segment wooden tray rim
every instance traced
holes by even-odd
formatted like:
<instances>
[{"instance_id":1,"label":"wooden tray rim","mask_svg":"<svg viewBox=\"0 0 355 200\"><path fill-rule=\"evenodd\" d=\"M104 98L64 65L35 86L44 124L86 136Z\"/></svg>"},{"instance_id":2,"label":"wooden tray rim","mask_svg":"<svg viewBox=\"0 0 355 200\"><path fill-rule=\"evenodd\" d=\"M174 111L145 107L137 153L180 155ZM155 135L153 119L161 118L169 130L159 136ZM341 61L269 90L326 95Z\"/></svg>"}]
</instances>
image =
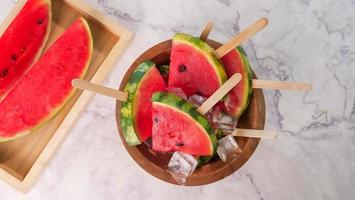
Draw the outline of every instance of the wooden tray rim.
<instances>
[{"instance_id":1,"label":"wooden tray rim","mask_svg":"<svg viewBox=\"0 0 355 200\"><path fill-rule=\"evenodd\" d=\"M35 162L30 170L22 181L7 172L0 165L0 178L19 191L24 193L29 191L32 187L40 174L49 162L58 148L62 143L71 130L76 124L78 120L94 96L94 94L90 92L85 91L81 93L76 102L67 114ZM90 81L99 84L103 82L109 74L115 65L114 65L128 45L133 37L133 33L123 26L115 22L109 17L99 12L81 0L62 0L66 3L81 12L102 24L107 29L119 37L118 41L114 46ZM4 31L23 6L26 0L20 0L15 5L3 22L0 27L0 36Z\"/></svg>"}]
</instances>

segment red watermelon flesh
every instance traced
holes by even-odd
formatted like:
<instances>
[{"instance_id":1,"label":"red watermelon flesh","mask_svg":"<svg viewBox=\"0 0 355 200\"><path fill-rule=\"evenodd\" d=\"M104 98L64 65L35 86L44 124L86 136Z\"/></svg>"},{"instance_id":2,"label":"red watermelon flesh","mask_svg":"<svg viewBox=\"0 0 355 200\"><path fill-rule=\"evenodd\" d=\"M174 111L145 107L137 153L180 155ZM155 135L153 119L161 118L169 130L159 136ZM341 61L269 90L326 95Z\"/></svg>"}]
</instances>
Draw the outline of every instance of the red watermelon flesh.
<instances>
[{"instance_id":1,"label":"red watermelon flesh","mask_svg":"<svg viewBox=\"0 0 355 200\"><path fill-rule=\"evenodd\" d=\"M216 136L213 129L210 125L208 121L204 116L197 112L197 108L182 98L170 93L162 92L155 92L152 97L152 101L153 109L152 114L153 118L152 141L154 151L165 152L172 152L179 151L193 155L208 156L214 154L216 147Z\"/></svg>"},{"instance_id":2,"label":"red watermelon flesh","mask_svg":"<svg viewBox=\"0 0 355 200\"><path fill-rule=\"evenodd\" d=\"M181 33L179 33L174 36L173 41L170 59L169 84L169 87L177 87L183 89L187 96L191 96L195 93L198 93L208 97L212 95L223 83L227 79L221 63L212 55L213 49L200 39Z\"/></svg>"},{"instance_id":3,"label":"red watermelon flesh","mask_svg":"<svg viewBox=\"0 0 355 200\"><path fill-rule=\"evenodd\" d=\"M74 93L74 89L71 84L72 79L76 78L80 78L84 76L87 70L91 58L92 50L92 40L90 30L86 21L82 17L71 25L54 43L44 54L41 58L30 70L16 85L9 93L5 99L0 104L0 141L11 140L26 134L42 125L57 113L64 105Z\"/></svg>"},{"instance_id":4,"label":"red watermelon flesh","mask_svg":"<svg viewBox=\"0 0 355 200\"><path fill-rule=\"evenodd\" d=\"M178 110L160 103L153 103L153 120L155 117L156 121L157 121L153 127L153 150L157 151L166 152L172 152L179 151L190 154L195 155L212 155L213 149L208 134L206 134L202 126L199 126L191 116Z\"/></svg>"},{"instance_id":5,"label":"red watermelon flesh","mask_svg":"<svg viewBox=\"0 0 355 200\"><path fill-rule=\"evenodd\" d=\"M15 18L8 27L0 38L0 102L14 86L17 81L29 70L33 62L38 58L42 51L50 31L51 17L51 5L49 0L28 0Z\"/></svg>"},{"instance_id":6,"label":"red watermelon flesh","mask_svg":"<svg viewBox=\"0 0 355 200\"><path fill-rule=\"evenodd\" d=\"M228 77L229 77L236 73L242 73L242 79L228 94L224 102L227 113L232 116L236 117L240 117L247 107L249 103L252 91L252 73L248 59L244 51L241 47L237 47L239 48L234 49L221 58L223 64Z\"/></svg>"},{"instance_id":7,"label":"red watermelon flesh","mask_svg":"<svg viewBox=\"0 0 355 200\"><path fill-rule=\"evenodd\" d=\"M142 79L139 84L136 91L136 95L133 101L133 110L134 114L133 115L135 123L135 128L139 135L141 141L144 141L152 135L152 108L151 97L153 93L157 91L161 91L165 89L166 85L161 75L156 67L152 67L146 74Z\"/></svg>"}]
</instances>

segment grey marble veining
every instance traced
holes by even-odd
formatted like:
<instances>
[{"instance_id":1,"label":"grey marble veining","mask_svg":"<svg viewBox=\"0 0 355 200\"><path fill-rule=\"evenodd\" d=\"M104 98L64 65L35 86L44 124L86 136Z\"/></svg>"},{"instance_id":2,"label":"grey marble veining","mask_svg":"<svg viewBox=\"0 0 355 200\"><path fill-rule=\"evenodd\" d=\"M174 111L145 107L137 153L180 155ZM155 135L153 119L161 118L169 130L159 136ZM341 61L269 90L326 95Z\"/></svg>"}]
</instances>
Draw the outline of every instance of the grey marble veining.
<instances>
[{"instance_id":1,"label":"grey marble veining","mask_svg":"<svg viewBox=\"0 0 355 200\"><path fill-rule=\"evenodd\" d=\"M172 37L175 32L185 32L197 35L208 20L212 20L216 23L210 38L224 42L262 16L269 18L269 26L243 45L251 61L253 69L259 78L267 79L310 82L315 88L309 93L268 90L264 91L267 107L267 117L266 128L279 132L279 138L272 140L263 140L252 158L237 172L222 181L202 187L176 187L165 183L151 176L144 171L131 159L120 141L115 124L115 100L100 96L96 97L47 168L35 187L26 195L20 194L4 183L0 182L0 199L177 199L292 199L355 199L355 171L355 107L355 0L271 0L267 1L217 0L196 1L186 0L87 0L87 2L135 32L135 38L121 59L105 84L112 87L117 87L124 73L136 57L153 45L161 41ZM1 0L0 5L0 21L4 18L15 3L11 0Z\"/></svg>"}]
</instances>

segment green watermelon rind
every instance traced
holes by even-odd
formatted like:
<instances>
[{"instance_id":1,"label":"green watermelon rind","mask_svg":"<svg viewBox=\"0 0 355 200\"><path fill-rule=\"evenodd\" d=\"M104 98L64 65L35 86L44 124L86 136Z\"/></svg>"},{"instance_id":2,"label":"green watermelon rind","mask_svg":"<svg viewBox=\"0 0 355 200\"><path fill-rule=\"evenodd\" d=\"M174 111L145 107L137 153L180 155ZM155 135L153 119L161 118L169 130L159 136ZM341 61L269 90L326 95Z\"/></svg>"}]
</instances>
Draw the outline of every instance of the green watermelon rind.
<instances>
[{"instance_id":1,"label":"green watermelon rind","mask_svg":"<svg viewBox=\"0 0 355 200\"><path fill-rule=\"evenodd\" d=\"M166 76L170 75L169 74L170 66L168 65L160 65L158 68L159 71L161 75Z\"/></svg>"},{"instance_id":2,"label":"green watermelon rind","mask_svg":"<svg viewBox=\"0 0 355 200\"><path fill-rule=\"evenodd\" d=\"M220 83L221 86L227 79L227 76L223 66L221 62L214 56L214 49L211 47L204 41L197 37L194 37L190 35L183 33L177 33L173 38L173 43L182 43L190 46L194 48L198 51L199 51L206 56L206 57L218 76Z\"/></svg>"},{"instance_id":3,"label":"green watermelon rind","mask_svg":"<svg viewBox=\"0 0 355 200\"><path fill-rule=\"evenodd\" d=\"M246 86L248 87L247 92L245 103L241 108L241 110L238 116L237 115L238 119L244 112L249 105L251 98L253 89L252 86L252 82L253 74L249 60L243 48L241 47L237 47L237 51L238 50L241 57L243 61L247 76L248 77L247 82L248 85Z\"/></svg>"},{"instance_id":4,"label":"green watermelon rind","mask_svg":"<svg viewBox=\"0 0 355 200\"><path fill-rule=\"evenodd\" d=\"M237 112L235 113L234 113L233 117L238 118L242 115L249 105L250 102L253 89L252 86L252 82L253 74L249 60L243 48L239 46L240 47L238 47L234 49L239 55L243 62L244 68L246 71L247 78L245 84L247 88L245 91L246 91L246 94L244 94L245 97L241 106Z\"/></svg>"},{"instance_id":5,"label":"green watermelon rind","mask_svg":"<svg viewBox=\"0 0 355 200\"><path fill-rule=\"evenodd\" d=\"M138 89L142 79L147 72L153 67L155 67L154 63L150 61L146 61L142 63L137 67L128 81L124 89L125 92L128 92L128 98L126 102L123 102L121 107L120 114L121 115L120 120L123 133L126 142L129 146L133 146L141 144L141 141L134 127L134 118L133 113L134 98L136 95L137 87Z\"/></svg>"},{"instance_id":6,"label":"green watermelon rind","mask_svg":"<svg viewBox=\"0 0 355 200\"><path fill-rule=\"evenodd\" d=\"M211 143L213 151L212 156L203 156L199 157L199 159L208 161L209 159L215 155L217 147L217 139L213 129L210 125L207 119L201 114L197 111L197 107L178 96L165 92L155 92L152 96L151 100L153 102L162 104L167 105L173 108L186 114L191 117L204 129L206 134L209 136ZM202 162L205 163L205 161Z\"/></svg>"},{"instance_id":7,"label":"green watermelon rind","mask_svg":"<svg viewBox=\"0 0 355 200\"><path fill-rule=\"evenodd\" d=\"M73 87L71 91L65 100L63 100L63 104L59 106L55 109L42 120L38 125L34 127L29 130L19 133L14 137L9 138L1 137L0 135L0 143L15 140L35 131L43 126L51 119L55 116L62 110L72 97L75 93L75 89ZM82 22L86 29L89 37L89 50L88 54L89 54L88 60L80 77L77 78L81 79L84 78L88 70L92 56L93 48L93 40L91 32L89 26L87 22L84 18L79 18Z\"/></svg>"}]
</instances>

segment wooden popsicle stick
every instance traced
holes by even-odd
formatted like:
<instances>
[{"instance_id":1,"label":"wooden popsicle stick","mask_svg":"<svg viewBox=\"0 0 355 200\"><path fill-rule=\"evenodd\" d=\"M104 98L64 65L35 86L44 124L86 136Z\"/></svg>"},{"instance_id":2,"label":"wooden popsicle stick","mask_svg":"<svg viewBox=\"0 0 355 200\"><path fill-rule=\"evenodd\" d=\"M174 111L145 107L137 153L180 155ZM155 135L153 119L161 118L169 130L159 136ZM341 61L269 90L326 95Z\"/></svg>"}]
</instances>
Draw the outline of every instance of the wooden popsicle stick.
<instances>
[{"instance_id":1,"label":"wooden popsicle stick","mask_svg":"<svg viewBox=\"0 0 355 200\"><path fill-rule=\"evenodd\" d=\"M219 58L223 57L226 54L253 36L265 27L267 26L268 22L267 18L262 18L260 19L252 25L243 31L226 43L220 47L215 51L215 55Z\"/></svg>"},{"instance_id":2,"label":"wooden popsicle stick","mask_svg":"<svg viewBox=\"0 0 355 200\"><path fill-rule=\"evenodd\" d=\"M126 92L121 91L109 88L99 85L91 83L89 81L77 79L73 79L72 82L72 86L78 89L85 90L100 94L107 96L112 97L121 101L127 101L128 95L128 93Z\"/></svg>"},{"instance_id":3,"label":"wooden popsicle stick","mask_svg":"<svg viewBox=\"0 0 355 200\"><path fill-rule=\"evenodd\" d=\"M205 26L200 36L200 39L204 41L207 39L213 27L214 23L211 21L209 21Z\"/></svg>"},{"instance_id":4,"label":"wooden popsicle stick","mask_svg":"<svg viewBox=\"0 0 355 200\"><path fill-rule=\"evenodd\" d=\"M249 137L256 138L271 139L275 139L273 138L277 137L277 133L272 131L265 130L261 130L249 129L236 128L231 135L238 137ZM226 135L228 135L227 133Z\"/></svg>"},{"instance_id":5,"label":"wooden popsicle stick","mask_svg":"<svg viewBox=\"0 0 355 200\"><path fill-rule=\"evenodd\" d=\"M289 82L277 81L267 80L263 80L253 79L252 82L252 86L253 88L272 89L276 89L295 90L299 90L308 92L308 91L312 90L312 85L308 83Z\"/></svg>"},{"instance_id":6,"label":"wooden popsicle stick","mask_svg":"<svg viewBox=\"0 0 355 200\"><path fill-rule=\"evenodd\" d=\"M219 101L236 85L239 83L242 78L241 74L239 73L235 73L237 74L232 75L225 83L208 98L197 110L200 113L204 115L205 114Z\"/></svg>"}]
</instances>

